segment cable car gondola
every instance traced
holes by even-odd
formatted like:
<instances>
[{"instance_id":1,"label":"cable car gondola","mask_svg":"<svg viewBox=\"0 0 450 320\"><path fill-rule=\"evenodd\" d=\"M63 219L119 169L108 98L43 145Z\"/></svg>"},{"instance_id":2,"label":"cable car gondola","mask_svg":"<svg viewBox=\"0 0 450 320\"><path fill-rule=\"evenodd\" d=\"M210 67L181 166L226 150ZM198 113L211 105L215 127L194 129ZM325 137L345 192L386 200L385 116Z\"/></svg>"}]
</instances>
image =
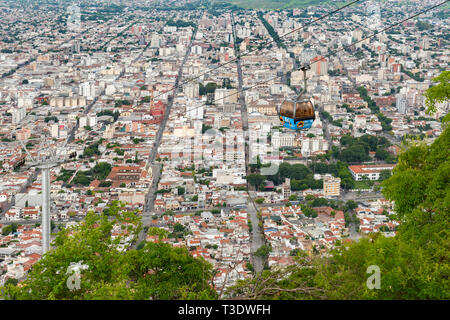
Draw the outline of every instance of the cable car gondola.
<instances>
[{"instance_id":1,"label":"cable car gondola","mask_svg":"<svg viewBox=\"0 0 450 320\"><path fill-rule=\"evenodd\" d=\"M301 69L304 73L305 85L304 90L295 100L289 99L284 100L282 104L278 106L278 115L280 119L282 126L294 130L303 130L310 129L315 119L315 114L314 105L312 99L306 96L302 97L303 93L306 93L306 73L307 67L302 67Z\"/></svg>"}]
</instances>

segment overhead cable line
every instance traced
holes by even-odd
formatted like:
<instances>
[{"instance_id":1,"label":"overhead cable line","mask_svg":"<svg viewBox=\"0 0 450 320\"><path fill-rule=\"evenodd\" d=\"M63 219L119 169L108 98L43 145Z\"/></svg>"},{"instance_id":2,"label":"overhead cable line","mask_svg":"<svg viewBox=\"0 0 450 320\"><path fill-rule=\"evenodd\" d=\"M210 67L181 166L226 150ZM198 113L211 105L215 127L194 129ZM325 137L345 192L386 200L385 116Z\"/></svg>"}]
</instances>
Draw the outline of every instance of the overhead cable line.
<instances>
[{"instance_id":1,"label":"overhead cable line","mask_svg":"<svg viewBox=\"0 0 450 320\"><path fill-rule=\"evenodd\" d=\"M213 68L185 81L169 90L167 90L157 95L154 99L155 99L171 91L174 91L184 85L200 78L220 68L236 61L242 57L244 57L256 51L259 51L276 42L275 38L267 41L262 45L259 46L255 49L250 49L234 58ZM278 37L277 40L281 39L293 33L303 29L308 26L309 26L334 14L356 3L363 1L364 2L368 0L355 0L339 8L329 12L313 20Z\"/></svg>"},{"instance_id":2,"label":"overhead cable line","mask_svg":"<svg viewBox=\"0 0 450 320\"><path fill-rule=\"evenodd\" d=\"M335 55L340 52L345 50L350 47L356 44L372 38L379 34L384 32L399 25L420 15L428 12L436 8L445 4L450 1L450 0L445 1L421 11L398 22L390 25L383 29L375 32L371 35L364 38L346 46L338 50L332 51L321 59L313 61L303 66L309 67L314 64L325 59ZM282 76L275 76L269 79L259 82L252 86L243 89L226 96L216 99L212 100L211 103L213 103L217 101L222 100L248 90L252 89L269 82L278 78L284 77ZM203 107L203 105L197 107L186 110L185 113Z\"/></svg>"}]
</instances>

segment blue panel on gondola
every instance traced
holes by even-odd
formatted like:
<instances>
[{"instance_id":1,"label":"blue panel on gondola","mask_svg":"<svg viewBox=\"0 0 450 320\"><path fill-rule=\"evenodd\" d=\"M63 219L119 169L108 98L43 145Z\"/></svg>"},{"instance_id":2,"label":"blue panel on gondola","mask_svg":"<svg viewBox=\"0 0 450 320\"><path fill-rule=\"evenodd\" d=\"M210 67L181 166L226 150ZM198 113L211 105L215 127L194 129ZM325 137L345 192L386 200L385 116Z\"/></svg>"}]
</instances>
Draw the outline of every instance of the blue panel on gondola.
<instances>
[{"instance_id":1,"label":"blue panel on gondola","mask_svg":"<svg viewBox=\"0 0 450 320\"><path fill-rule=\"evenodd\" d=\"M283 127L288 128L294 130L305 130L310 129L314 121L315 120L309 119L310 120L295 121L294 119L287 117L282 117L284 122Z\"/></svg>"}]
</instances>

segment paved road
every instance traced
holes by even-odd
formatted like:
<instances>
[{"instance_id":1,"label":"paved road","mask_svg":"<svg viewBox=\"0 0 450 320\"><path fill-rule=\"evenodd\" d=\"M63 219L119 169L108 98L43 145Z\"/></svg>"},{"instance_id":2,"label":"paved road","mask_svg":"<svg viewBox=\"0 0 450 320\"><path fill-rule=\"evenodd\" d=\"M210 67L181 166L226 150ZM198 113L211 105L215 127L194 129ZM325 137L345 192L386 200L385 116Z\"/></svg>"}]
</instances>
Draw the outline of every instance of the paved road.
<instances>
[{"instance_id":1,"label":"paved road","mask_svg":"<svg viewBox=\"0 0 450 320\"><path fill-rule=\"evenodd\" d=\"M351 200L360 201L364 201L382 199L384 198L382 194L379 192L361 192L359 195L358 192L347 192L343 194L342 193L340 199L346 201Z\"/></svg>"},{"instance_id":2,"label":"paved road","mask_svg":"<svg viewBox=\"0 0 450 320\"><path fill-rule=\"evenodd\" d=\"M354 240L359 240L363 236L357 232L356 229L354 222L349 225L349 239Z\"/></svg>"},{"instance_id":3,"label":"paved road","mask_svg":"<svg viewBox=\"0 0 450 320\"><path fill-rule=\"evenodd\" d=\"M257 209L251 196L251 191L249 191L249 197L247 205L247 209L252 225L252 232L250 236L251 244L252 262L256 273L262 272L264 265L264 259L254 255L257 249L264 244L263 232L259 226L259 220L257 216ZM240 94L239 99L239 103L241 107L242 126L244 135L245 147L245 157L246 177L249 173L249 143L248 120L248 115L247 108L244 97L244 94ZM238 91L243 91L243 83L241 63L240 58L236 60L237 65L238 79ZM230 12L231 18L234 42L236 44L236 34L234 17L233 13ZM238 46L235 44L235 54L238 58L239 56ZM248 188L249 186L247 182Z\"/></svg>"},{"instance_id":4,"label":"paved road","mask_svg":"<svg viewBox=\"0 0 450 320\"><path fill-rule=\"evenodd\" d=\"M181 80L184 66L190 54L193 42L195 38L196 30L194 30L183 60L180 66L175 82L173 95L169 96L164 116L157 133L155 139L151 152L147 161L147 166L152 166L154 176L153 177L151 185L146 196L146 202L142 216L142 220L143 230L139 233L137 241L130 247L133 249L141 242L145 239L146 231L143 229L150 226L151 218L151 214L153 210L156 197L157 186L159 181L161 168L161 164L154 164L158 149L160 145L163 133L165 129L170 113L173 102L174 95L179 91L179 81Z\"/></svg>"}]
</instances>

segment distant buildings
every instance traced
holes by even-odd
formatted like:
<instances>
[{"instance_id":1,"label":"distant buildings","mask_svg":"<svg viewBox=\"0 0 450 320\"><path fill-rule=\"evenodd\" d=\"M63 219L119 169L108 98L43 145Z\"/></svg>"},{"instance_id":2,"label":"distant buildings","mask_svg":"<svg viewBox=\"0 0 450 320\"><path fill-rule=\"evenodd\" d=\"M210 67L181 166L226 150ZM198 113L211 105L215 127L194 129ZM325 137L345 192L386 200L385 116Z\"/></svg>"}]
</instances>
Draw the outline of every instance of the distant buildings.
<instances>
[{"instance_id":1,"label":"distant buildings","mask_svg":"<svg viewBox=\"0 0 450 320\"><path fill-rule=\"evenodd\" d=\"M381 164L379 165L353 165L349 166L349 169L353 177L353 179L358 181L363 180L364 176L371 180L379 180L381 171L386 170L392 171L392 170L395 166L395 164Z\"/></svg>"},{"instance_id":2,"label":"distant buildings","mask_svg":"<svg viewBox=\"0 0 450 320\"><path fill-rule=\"evenodd\" d=\"M90 100L94 99L95 97L95 83L91 81L87 82L85 82L80 85L79 88L79 93L80 95L85 97Z\"/></svg>"},{"instance_id":3,"label":"distant buildings","mask_svg":"<svg viewBox=\"0 0 450 320\"><path fill-rule=\"evenodd\" d=\"M191 99L198 98L199 96L199 85L196 83L189 83L184 86L184 91L186 98Z\"/></svg>"},{"instance_id":4,"label":"distant buildings","mask_svg":"<svg viewBox=\"0 0 450 320\"><path fill-rule=\"evenodd\" d=\"M290 197L291 193L291 188L290 179L288 178L286 178L285 181L282 186L282 190L284 199L288 199Z\"/></svg>"},{"instance_id":5,"label":"distant buildings","mask_svg":"<svg viewBox=\"0 0 450 320\"><path fill-rule=\"evenodd\" d=\"M339 196L340 194L340 184L341 180L340 178L336 178L330 175L328 176L328 175L323 177L323 192L324 196Z\"/></svg>"},{"instance_id":6,"label":"distant buildings","mask_svg":"<svg viewBox=\"0 0 450 320\"><path fill-rule=\"evenodd\" d=\"M313 138L306 138L302 140L302 147L301 151L302 155L306 156L310 156L314 154L314 153L327 151L329 147L328 145L328 141L325 139L321 137L319 138L315 137Z\"/></svg>"},{"instance_id":7,"label":"distant buildings","mask_svg":"<svg viewBox=\"0 0 450 320\"><path fill-rule=\"evenodd\" d=\"M276 133L275 131L271 139L273 147L279 149L277 148L286 147L293 147L294 145L295 135L291 133L281 133L277 131Z\"/></svg>"},{"instance_id":8,"label":"distant buildings","mask_svg":"<svg viewBox=\"0 0 450 320\"><path fill-rule=\"evenodd\" d=\"M24 117L25 119L26 113L25 107L20 107L22 108L15 108L11 111L12 117L12 123L13 125L17 124L21 122Z\"/></svg>"},{"instance_id":9,"label":"distant buildings","mask_svg":"<svg viewBox=\"0 0 450 320\"><path fill-rule=\"evenodd\" d=\"M328 73L328 62L324 57L320 56L315 56L311 61L312 66L313 64L313 70L316 76L320 76L327 75Z\"/></svg>"},{"instance_id":10,"label":"distant buildings","mask_svg":"<svg viewBox=\"0 0 450 320\"><path fill-rule=\"evenodd\" d=\"M404 114L408 113L407 112L407 100L405 95L400 93L396 95L396 107L399 113Z\"/></svg>"}]
</instances>

